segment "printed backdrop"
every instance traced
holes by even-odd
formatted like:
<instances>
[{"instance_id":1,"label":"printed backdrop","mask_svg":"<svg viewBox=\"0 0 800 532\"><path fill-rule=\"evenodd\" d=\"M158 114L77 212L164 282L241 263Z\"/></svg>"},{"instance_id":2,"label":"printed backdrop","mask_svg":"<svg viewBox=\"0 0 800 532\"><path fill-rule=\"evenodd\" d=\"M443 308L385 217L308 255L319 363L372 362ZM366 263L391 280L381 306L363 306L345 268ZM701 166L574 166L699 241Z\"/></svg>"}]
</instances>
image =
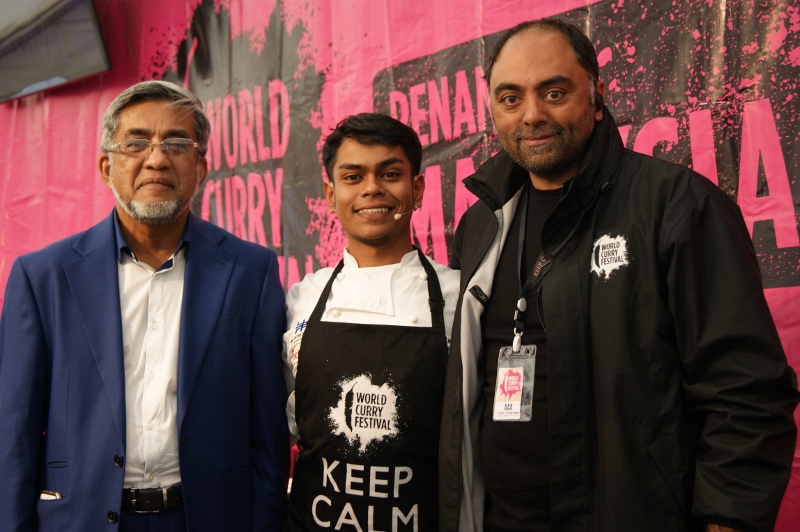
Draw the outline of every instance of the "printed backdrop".
<instances>
[{"instance_id":1,"label":"printed backdrop","mask_svg":"<svg viewBox=\"0 0 800 532\"><path fill-rule=\"evenodd\" d=\"M129 84L146 79L169 79L198 93L211 119L210 175L192 207L194 212L244 238L273 248L280 257L282 280L286 288L312 270L338 261L345 240L337 221L324 206L319 148L324 137L339 120L352 113L373 110L391 114L417 129L423 142L426 191L423 208L412 216L416 241L437 261L446 262L455 225L473 199L459 182L499 148L490 120L482 67L486 54L502 31L525 19L557 15L582 27L597 47L608 103L630 148L697 169L735 198L745 216L759 258L766 293L791 365L800 366L800 235L797 228L800 211L800 95L800 7L792 0L591 1L587 0L438 0L434 2L403 2L387 0L94 0L113 71L67 87L0 104L0 289L4 287L13 258L92 225L110 212L114 200L97 175L100 117L110 101ZM791 531L800 520L800 472L797 461L776 530Z\"/></svg>"}]
</instances>

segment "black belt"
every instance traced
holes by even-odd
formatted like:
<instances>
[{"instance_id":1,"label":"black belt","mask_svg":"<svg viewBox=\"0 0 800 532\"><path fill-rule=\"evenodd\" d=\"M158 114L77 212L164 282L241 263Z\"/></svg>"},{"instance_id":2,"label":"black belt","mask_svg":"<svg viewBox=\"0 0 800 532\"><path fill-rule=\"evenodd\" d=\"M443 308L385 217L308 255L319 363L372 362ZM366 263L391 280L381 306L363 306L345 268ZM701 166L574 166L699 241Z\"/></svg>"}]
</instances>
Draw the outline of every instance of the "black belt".
<instances>
[{"instance_id":1,"label":"black belt","mask_svg":"<svg viewBox=\"0 0 800 532\"><path fill-rule=\"evenodd\" d=\"M163 488L148 488L144 489L130 488L123 489L122 496L122 510L131 513L154 513L181 508L183 507L183 501L181 485Z\"/></svg>"}]
</instances>

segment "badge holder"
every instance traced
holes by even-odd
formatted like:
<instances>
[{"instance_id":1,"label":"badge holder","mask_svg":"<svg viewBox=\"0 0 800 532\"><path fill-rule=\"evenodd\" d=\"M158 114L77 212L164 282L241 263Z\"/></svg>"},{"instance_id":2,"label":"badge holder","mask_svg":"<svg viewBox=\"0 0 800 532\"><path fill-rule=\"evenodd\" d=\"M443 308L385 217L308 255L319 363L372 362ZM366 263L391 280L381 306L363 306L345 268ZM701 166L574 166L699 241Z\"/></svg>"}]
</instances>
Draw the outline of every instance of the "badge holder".
<instances>
[{"instance_id":1,"label":"badge holder","mask_svg":"<svg viewBox=\"0 0 800 532\"><path fill-rule=\"evenodd\" d=\"M513 346L502 346L499 352L493 414L493 421L530 421L532 417L532 408L534 384L536 345L521 345L522 333L515 328ZM518 306L514 321L525 311L526 300L522 298L518 301Z\"/></svg>"}]
</instances>

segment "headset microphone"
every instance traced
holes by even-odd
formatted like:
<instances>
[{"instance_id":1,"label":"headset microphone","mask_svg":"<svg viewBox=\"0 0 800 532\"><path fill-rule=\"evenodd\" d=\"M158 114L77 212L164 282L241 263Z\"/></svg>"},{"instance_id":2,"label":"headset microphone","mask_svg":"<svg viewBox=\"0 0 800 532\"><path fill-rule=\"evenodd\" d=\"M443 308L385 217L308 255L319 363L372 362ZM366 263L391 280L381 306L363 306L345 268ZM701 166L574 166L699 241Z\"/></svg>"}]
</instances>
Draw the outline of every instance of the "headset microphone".
<instances>
[{"instance_id":1,"label":"headset microphone","mask_svg":"<svg viewBox=\"0 0 800 532\"><path fill-rule=\"evenodd\" d=\"M414 205L412 209L404 213L397 213L393 216L395 220L399 220L404 216L410 213L419 208L417 205Z\"/></svg>"}]
</instances>

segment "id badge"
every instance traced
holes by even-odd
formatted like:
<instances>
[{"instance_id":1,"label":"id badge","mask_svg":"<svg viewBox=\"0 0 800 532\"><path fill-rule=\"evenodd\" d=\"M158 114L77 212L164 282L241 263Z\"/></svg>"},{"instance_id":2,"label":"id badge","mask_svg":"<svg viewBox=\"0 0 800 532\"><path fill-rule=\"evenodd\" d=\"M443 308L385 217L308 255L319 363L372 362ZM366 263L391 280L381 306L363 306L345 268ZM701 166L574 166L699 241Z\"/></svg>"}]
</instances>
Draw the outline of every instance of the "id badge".
<instances>
[{"instance_id":1,"label":"id badge","mask_svg":"<svg viewBox=\"0 0 800 532\"><path fill-rule=\"evenodd\" d=\"M532 415L536 345L522 345L518 352L514 352L511 346L502 347L499 353L493 415L494 421L531 421Z\"/></svg>"}]
</instances>

